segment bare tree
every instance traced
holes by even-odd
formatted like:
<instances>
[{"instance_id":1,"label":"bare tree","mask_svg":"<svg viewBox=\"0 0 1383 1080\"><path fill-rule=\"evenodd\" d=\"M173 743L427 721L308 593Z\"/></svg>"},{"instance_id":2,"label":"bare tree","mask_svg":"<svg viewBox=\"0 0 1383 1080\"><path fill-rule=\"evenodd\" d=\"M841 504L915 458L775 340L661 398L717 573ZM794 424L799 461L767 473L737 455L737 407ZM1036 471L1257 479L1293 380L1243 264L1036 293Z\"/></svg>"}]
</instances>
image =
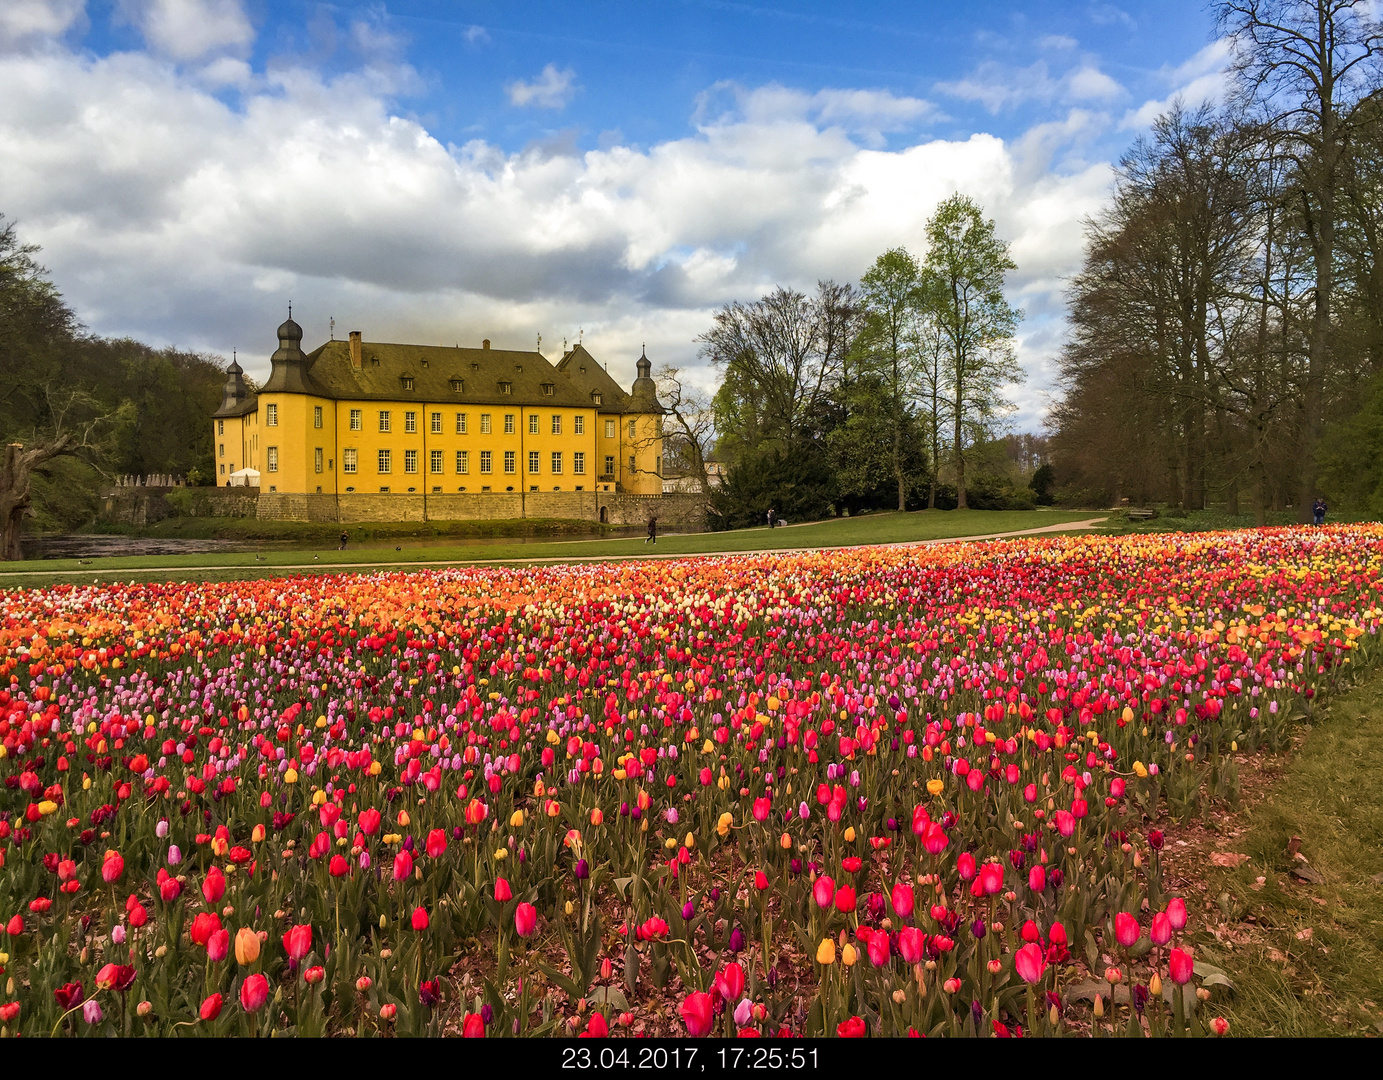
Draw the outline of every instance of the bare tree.
<instances>
[{"instance_id":1,"label":"bare tree","mask_svg":"<svg viewBox=\"0 0 1383 1080\"><path fill-rule=\"evenodd\" d=\"M1243 99L1259 110L1265 129L1295 163L1304 225L1315 263L1314 306L1304 391L1297 512L1306 521L1315 483L1313 458L1321 433L1330 344L1341 170L1356 126L1364 116L1358 104L1378 93L1379 55L1383 48L1383 27L1376 18L1373 0L1226 0L1218 5L1218 24L1235 45L1234 69Z\"/></svg>"},{"instance_id":2,"label":"bare tree","mask_svg":"<svg viewBox=\"0 0 1383 1080\"><path fill-rule=\"evenodd\" d=\"M671 458L690 471L703 493L710 492L710 482L706 463L715 440L714 410L709 399L697 389L684 381L681 369L672 365L664 365L657 374L658 396L666 411L663 427L664 441L664 460Z\"/></svg>"}]
</instances>

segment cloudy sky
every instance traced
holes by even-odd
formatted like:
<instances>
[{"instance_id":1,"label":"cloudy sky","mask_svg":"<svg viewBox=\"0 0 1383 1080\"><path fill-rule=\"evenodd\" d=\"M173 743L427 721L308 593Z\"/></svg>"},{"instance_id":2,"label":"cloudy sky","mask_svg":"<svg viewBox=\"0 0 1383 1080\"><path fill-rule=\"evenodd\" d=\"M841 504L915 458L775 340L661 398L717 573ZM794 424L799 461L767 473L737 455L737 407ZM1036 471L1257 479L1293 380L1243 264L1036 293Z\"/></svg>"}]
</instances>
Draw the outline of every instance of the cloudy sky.
<instances>
[{"instance_id":1,"label":"cloudy sky","mask_svg":"<svg viewBox=\"0 0 1383 1080\"><path fill-rule=\"evenodd\" d=\"M1079 264L1083 221L1108 198L1112 163L1177 93L1194 102L1219 94L1224 53L1200 0L1113 4L1072 2L734 3L710 0L556 3L399 0L363 4L276 0L0 0L0 209L36 244L60 289L91 331L238 356L251 375L266 377L274 330L291 300L310 347L355 328L368 339L531 348L539 338L550 360L576 335L626 383L643 342L655 363L674 362L713 386L694 341L718 306L783 284L808 289L821 277L855 281L879 252L900 243L920 253L923 224L939 200L958 190L979 199L1013 247L1012 300L1027 312L1019 348L1028 382L1015 390L1017 431L1040 427L1062 325L1062 282Z\"/></svg>"}]
</instances>

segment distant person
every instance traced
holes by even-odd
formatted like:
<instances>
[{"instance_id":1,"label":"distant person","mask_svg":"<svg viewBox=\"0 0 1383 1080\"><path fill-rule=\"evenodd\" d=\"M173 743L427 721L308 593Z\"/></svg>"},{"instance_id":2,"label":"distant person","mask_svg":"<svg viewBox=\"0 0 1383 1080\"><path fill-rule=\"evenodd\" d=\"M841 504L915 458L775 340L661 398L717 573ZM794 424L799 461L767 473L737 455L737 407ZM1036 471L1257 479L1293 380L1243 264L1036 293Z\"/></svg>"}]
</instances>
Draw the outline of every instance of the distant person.
<instances>
[{"instance_id":1,"label":"distant person","mask_svg":"<svg viewBox=\"0 0 1383 1080\"><path fill-rule=\"evenodd\" d=\"M1328 508L1326 503L1323 499L1318 497L1313 504L1313 521L1316 526L1323 526Z\"/></svg>"},{"instance_id":2,"label":"distant person","mask_svg":"<svg viewBox=\"0 0 1383 1080\"><path fill-rule=\"evenodd\" d=\"M340 545L338 550L346 550L348 541L348 533L344 530L340 535Z\"/></svg>"},{"instance_id":3,"label":"distant person","mask_svg":"<svg viewBox=\"0 0 1383 1080\"><path fill-rule=\"evenodd\" d=\"M657 537L657 517L649 517L647 535L645 541L646 545L651 541L656 547Z\"/></svg>"},{"instance_id":4,"label":"distant person","mask_svg":"<svg viewBox=\"0 0 1383 1080\"><path fill-rule=\"evenodd\" d=\"M772 507L767 512L767 526L771 531L775 526L775 511Z\"/></svg>"}]
</instances>

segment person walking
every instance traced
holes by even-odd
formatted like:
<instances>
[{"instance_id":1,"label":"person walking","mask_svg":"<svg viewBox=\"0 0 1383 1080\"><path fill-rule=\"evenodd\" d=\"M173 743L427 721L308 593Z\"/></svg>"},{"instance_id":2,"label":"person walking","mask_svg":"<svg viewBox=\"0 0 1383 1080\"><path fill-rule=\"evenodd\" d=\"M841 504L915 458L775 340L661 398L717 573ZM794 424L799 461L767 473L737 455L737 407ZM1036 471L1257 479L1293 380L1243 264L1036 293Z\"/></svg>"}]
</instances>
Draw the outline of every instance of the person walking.
<instances>
[{"instance_id":1,"label":"person walking","mask_svg":"<svg viewBox=\"0 0 1383 1080\"><path fill-rule=\"evenodd\" d=\"M348 533L344 530L340 535L340 545L338 550L346 550L348 539Z\"/></svg>"},{"instance_id":2,"label":"person walking","mask_svg":"<svg viewBox=\"0 0 1383 1080\"><path fill-rule=\"evenodd\" d=\"M767 524L769 529L772 530L775 525L775 510L770 507L767 512Z\"/></svg>"},{"instance_id":3,"label":"person walking","mask_svg":"<svg viewBox=\"0 0 1383 1080\"><path fill-rule=\"evenodd\" d=\"M1313 521L1316 526L1320 526L1324 525L1328 507L1324 499L1317 497L1313 504Z\"/></svg>"},{"instance_id":4,"label":"person walking","mask_svg":"<svg viewBox=\"0 0 1383 1080\"><path fill-rule=\"evenodd\" d=\"M656 516L651 516L648 520L648 530L645 542L647 545L651 541L656 547L657 537L657 520Z\"/></svg>"}]
</instances>

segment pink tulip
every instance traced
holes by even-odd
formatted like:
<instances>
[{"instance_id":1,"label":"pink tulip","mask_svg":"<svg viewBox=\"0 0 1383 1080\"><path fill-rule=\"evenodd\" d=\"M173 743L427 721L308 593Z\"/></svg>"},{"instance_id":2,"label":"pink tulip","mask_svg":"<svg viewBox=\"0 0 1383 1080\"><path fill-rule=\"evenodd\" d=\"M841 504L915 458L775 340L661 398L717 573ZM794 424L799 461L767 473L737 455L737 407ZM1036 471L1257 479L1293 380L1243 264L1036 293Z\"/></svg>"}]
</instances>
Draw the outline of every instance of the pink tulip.
<instances>
[{"instance_id":1,"label":"pink tulip","mask_svg":"<svg viewBox=\"0 0 1383 1080\"><path fill-rule=\"evenodd\" d=\"M714 1019L712 998L710 994L703 992L696 992L689 995L680 1005L680 1013L691 1037L703 1037L711 1031Z\"/></svg>"},{"instance_id":2,"label":"pink tulip","mask_svg":"<svg viewBox=\"0 0 1383 1080\"><path fill-rule=\"evenodd\" d=\"M1047 965L1046 957L1041 946L1035 943L1028 943L1017 950L1014 956L1015 970L1024 981L1030 984L1036 984L1041 981L1045 972Z\"/></svg>"},{"instance_id":3,"label":"pink tulip","mask_svg":"<svg viewBox=\"0 0 1383 1080\"><path fill-rule=\"evenodd\" d=\"M1183 985L1191 981L1194 973L1193 956L1188 952L1178 948L1170 950L1168 960L1169 974L1173 982Z\"/></svg>"},{"instance_id":4,"label":"pink tulip","mask_svg":"<svg viewBox=\"0 0 1383 1080\"><path fill-rule=\"evenodd\" d=\"M536 932L537 918L536 908L531 904L524 902L520 902L515 909L515 925L517 933L522 937L526 938L532 936Z\"/></svg>"},{"instance_id":5,"label":"pink tulip","mask_svg":"<svg viewBox=\"0 0 1383 1080\"><path fill-rule=\"evenodd\" d=\"M1115 938L1121 946L1128 948L1136 944L1141 933L1141 928L1135 916L1124 912L1118 912L1115 917Z\"/></svg>"},{"instance_id":6,"label":"pink tulip","mask_svg":"<svg viewBox=\"0 0 1383 1080\"><path fill-rule=\"evenodd\" d=\"M1166 911L1173 930L1178 931L1183 930L1187 923L1187 910L1183 898L1177 897L1168 902Z\"/></svg>"},{"instance_id":7,"label":"pink tulip","mask_svg":"<svg viewBox=\"0 0 1383 1080\"><path fill-rule=\"evenodd\" d=\"M896 914L903 919L909 918L913 912L915 903L914 892L910 885L899 882L893 888L891 894L892 905Z\"/></svg>"}]
</instances>

